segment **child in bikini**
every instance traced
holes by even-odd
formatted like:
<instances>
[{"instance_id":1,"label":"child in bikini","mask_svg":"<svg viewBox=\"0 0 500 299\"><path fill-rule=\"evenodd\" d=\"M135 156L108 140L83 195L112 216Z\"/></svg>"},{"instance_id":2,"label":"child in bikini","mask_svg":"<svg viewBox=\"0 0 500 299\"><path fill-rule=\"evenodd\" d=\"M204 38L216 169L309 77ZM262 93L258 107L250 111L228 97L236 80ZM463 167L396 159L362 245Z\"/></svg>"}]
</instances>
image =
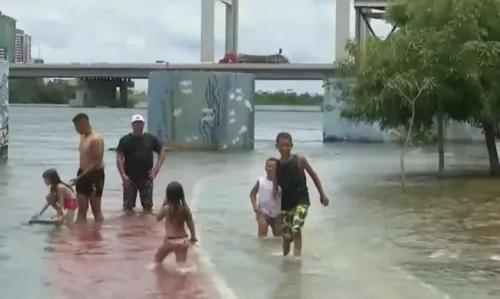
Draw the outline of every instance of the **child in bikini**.
<instances>
[{"instance_id":1,"label":"child in bikini","mask_svg":"<svg viewBox=\"0 0 500 299\"><path fill-rule=\"evenodd\" d=\"M56 217L53 219L60 220L67 225L73 224L75 212L78 207L78 204L75 193L72 188L61 180L59 175L55 169L48 169L42 174L45 184L50 187L49 194L46 195L46 204L39 214L34 217L38 217L50 206L57 212ZM67 214L63 214L65 210Z\"/></svg>"},{"instance_id":2,"label":"child in bikini","mask_svg":"<svg viewBox=\"0 0 500 299\"><path fill-rule=\"evenodd\" d=\"M193 218L190 210L186 202L182 185L178 182L174 181L169 183L166 189L166 198L160 211L157 215L157 220L160 221L165 220L165 230L166 234L162 244L155 255L154 259L157 264L161 264L166 257L171 253L174 253L178 264L186 264L188 248L197 242ZM190 235L186 234L185 225L187 225Z\"/></svg>"}]
</instances>

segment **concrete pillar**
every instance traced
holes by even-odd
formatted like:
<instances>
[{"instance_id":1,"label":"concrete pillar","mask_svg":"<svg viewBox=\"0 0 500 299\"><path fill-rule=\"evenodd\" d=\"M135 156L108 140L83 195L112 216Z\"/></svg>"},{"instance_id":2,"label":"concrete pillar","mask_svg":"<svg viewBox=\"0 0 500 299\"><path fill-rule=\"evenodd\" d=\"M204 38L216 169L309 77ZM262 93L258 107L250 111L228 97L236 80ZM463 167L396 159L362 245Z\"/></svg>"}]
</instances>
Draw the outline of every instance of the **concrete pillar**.
<instances>
[{"instance_id":1,"label":"concrete pillar","mask_svg":"<svg viewBox=\"0 0 500 299\"><path fill-rule=\"evenodd\" d=\"M214 62L214 52L215 44L214 40L215 34L215 0L201 0L201 54L200 58L201 62Z\"/></svg>"},{"instance_id":2,"label":"concrete pillar","mask_svg":"<svg viewBox=\"0 0 500 299\"><path fill-rule=\"evenodd\" d=\"M5 161L8 157L9 129L9 90L8 85L9 67L9 63L5 61L0 61L0 75L1 79L0 84L0 161Z\"/></svg>"},{"instance_id":3,"label":"concrete pillar","mask_svg":"<svg viewBox=\"0 0 500 299\"><path fill-rule=\"evenodd\" d=\"M371 35L370 30L368 26L362 16L362 12L361 9L356 9L355 14L355 39L357 44L360 45L363 40L369 35ZM364 9L365 13L370 13L371 11L372 10ZM370 18L367 17L367 20L370 21Z\"/></svg>"},{"instance_id":4,"label":"concrete pillar","mask_svg":"<svg viewBox=\"0 0 500 299\"><path fill-rule=\"evenodd\" d=\"M119 88L119 106L122 107L128 107L128 81L124 81L120 83Z\"/></svg>"},{"instance_id":5,"label":"concrete pillar","mask_svg":"<svg viewBox=\"0 0 500 299\"><path fill-rule=\"evenodd\" d=\"M80 79L78 84L79 88L76 93L76 102L85 107L96 107L100 106L111 107L117 107L117 88L121 80L122 79L108 78L104 78L100 79L96 78L94 79Z\"/></svg>"},{"instance_id":6,"label":"concrete pillar","mask_svg":"<svg viewBox=\"0 0 500 299\"><path fill-rule=\"evenodd\" d=\"M350 0L337 0L335 7L336 8L335 15L335 59L336 61L348 58L348 54L345 49L345 44L350 38L350 13L351 5Z\"/></svg>"},{"instance_id":7,"label":"concrete pillar","mask_svg":"<svg viewBox=\"0 0 500 299\"><path fill-rule=\"evenodd\" d=\"M161 139L166 145L177 149L190 150L210 150L253 149L254 145L254 124L255 78L254 74L228 73L190 72L175 72L158 71L150 73L148 89L148 131Z\"/></svg>"},{"instance_id":8,"label":"concrete pillar","mask_svg":"<svg viewBox=\"0 0 500 299\"><path fill-rule=\"evenodd\" d=\"M239 23L238 19L239 13L239 0L233 0L231 5L226 4L226 18L225 23L226 21L225 28L225 53L238 53L238 31Z\"/></svg>"},{"instance_id":9,"label":"concrete pillar","mask_svg":"<svg viewBox=\"0 0 500 299\"><path fill-rule=\"evenodd\" d=\"M390 136L381 130L379 124L366 124L362 123L358 124L346 119L341 116L341 111L344 106L346 94L345 90L349 90L355 84L355 80L343 78L332 79L325 81L324 103L323 128L323 142L336 142L340 141L359 142L382 142L390 140Z\"/></svg>"}]
</instances>

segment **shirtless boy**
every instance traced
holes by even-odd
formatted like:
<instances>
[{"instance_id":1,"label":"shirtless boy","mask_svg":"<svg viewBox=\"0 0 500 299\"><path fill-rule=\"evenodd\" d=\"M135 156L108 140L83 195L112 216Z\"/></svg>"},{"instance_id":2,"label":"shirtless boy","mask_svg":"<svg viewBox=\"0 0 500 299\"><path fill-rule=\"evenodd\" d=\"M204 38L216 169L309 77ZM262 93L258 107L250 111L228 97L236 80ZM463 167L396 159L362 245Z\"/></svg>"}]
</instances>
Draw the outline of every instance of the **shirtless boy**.
<instances>
[{"instance_id":1,"label":"shirtless boy","mask_svg":"<svg viewBox=\"0 0 500 299\"><path fill-rule=\"evenodd\" d=\"M291 242L295 243L293 256L300 259L302 247L302 236L301 231L307 215L310 202L305 173L307 172L312 179L319 193L320 201L323 206L327 206L330 203L324 191L321 183L316 173L305 157L301 155L292 154L291 150L293 146L291 134L284 132L280 132L276 138L276 146L280 154L280 158L276 166L276 171L273 177L274 180L273 193L276 197L278 192L278 187L281 187L282 194L281 199L281 211L283 235L283 255L286 256L290 253Z\"/></svg>"},{"instance_id":2,"label":"shirtless boy","mask_svg":"<svg viewBox=\"0 0 500 299\"><path fill-rule=\"evenodd\" d=\"M103 191L105 178L103 157L104 155L104 142L102 137L96 132L92 128L90 124L89 117L83 113L79 113L72 119L76 131L81 135L79 147L79 167L76 178L71 181L76 187L76 191L78 199L78 205L77 222L86 221L89 202L96 222L104 221L101 208L101 202Z\"/></svg>"}]
</instances>

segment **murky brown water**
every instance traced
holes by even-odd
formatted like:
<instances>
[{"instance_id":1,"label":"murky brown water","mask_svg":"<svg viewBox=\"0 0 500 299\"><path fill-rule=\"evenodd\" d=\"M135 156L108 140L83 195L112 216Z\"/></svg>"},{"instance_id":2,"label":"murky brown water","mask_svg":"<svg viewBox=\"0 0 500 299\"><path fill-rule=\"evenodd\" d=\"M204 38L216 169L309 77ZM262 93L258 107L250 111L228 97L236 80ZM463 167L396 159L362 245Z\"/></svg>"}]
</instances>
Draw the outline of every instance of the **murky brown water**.
<instances>
[{"instance_id":1,"label":"murky brown water","mask_svg":"<svg viewBox=\"0 0 500 299\"><path fill-rule=\"evenodd\" d=\"M437 180L433 174L437 166L437 155L427 150L414 150L407 156L408 192L402 195L399 183L399 150L390 145L356 145L340 144L324 145L310 141L321 137L319 113L257 114L257 151L245 153L171 153L156 184L156 204L162 201L164 185L171 179L181 180L188 192L201 238L201 247L193 251L193 262L199 270L182 276L168 269L158 273L147 268L161 237L161 228L149 217L124 218L120 216L120 184L114 166L114 154L107 155L108 169L104 207L107 220L99 230L93 226L72 231L54 231L48 227L21 225L41 206L45 190L39 174L48 166L56 166L66 179L72 176L76 167L76 142L70 120L77 110L66 108L16 108L12 108L13 130L11 161L0 168L0 287L5 297L30 298L205 298L215 298L214 292L224 290L222 298L286 298L321 299L331 297L354 298L417 298L497 298L500 294L499 274L500 260L500 195L497 179L461 177ZM304 229L305 242L302 263L291 262L279 256L279 240L255 240L256 225L247 195L253 183L262 172L264 159L275 154L272 139L279 130L290 130L296 137L296 151L306 154L319 173L331 198L331 205L326 208L320 207L314 185L310 183L313 204ZM128 116L137 111L88 109L95 125L105 136L111 147L128 129ZM447 168L456 173L485 169L487 162L483 146L448 147Z\"/></svg>"}]
</instances>

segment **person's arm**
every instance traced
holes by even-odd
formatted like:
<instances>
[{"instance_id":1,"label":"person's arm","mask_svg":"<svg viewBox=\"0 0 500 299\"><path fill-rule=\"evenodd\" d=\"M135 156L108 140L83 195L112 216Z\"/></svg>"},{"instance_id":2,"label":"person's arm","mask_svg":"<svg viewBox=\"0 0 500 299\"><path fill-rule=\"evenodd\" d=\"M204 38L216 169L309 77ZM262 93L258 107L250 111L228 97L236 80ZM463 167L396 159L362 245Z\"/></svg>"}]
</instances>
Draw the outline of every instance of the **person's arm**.
<instances>
[{"instance_id":1,"label":"person's arm","mask_svg":"<svg viewBox=\"0 0 500 299\"><path fill-rule=\"evenodd\" d=\"M33 218L35 218L39 217L47 210L50 205L51 204L47 203L45 205L37 215L33 216Z\"/></svg>"},{"instance_id":2,"label":"person's arm","mask_svg":"<svg viewBox=\"0 0 500 299\"><path fill-rule=\"evenodd\" d=\"M153 150L158 154L156 164L154 167L154 171L157 173L158 173L162 166L165 158L165 153L163 149L163 146L159 139L156 136L152 135L153 137Z\"/></svg>"},{"instance_id":3,"label":"person's arm","mask_svg":"<svg viewBox=\"0 0 500 299\"><path fill-rule=\"evenodd\" d=\"M316 187L320 195L321 196L325 196L325 193L321 182L317 174L308 161L304 156L299 156L299 161L304 170L308 173Z\"/></svg>"},{"instance_id":4,"label":"person's arm","mask_svg":"<svg viewBox=\"0 0 500 299\"><path fill-rule=\"evenodd\" d=\"M198 242L197 241L197 240L195 228L194 222L191 211L188 209L187 225L190 232L190 238L192 243Z\"/></svg>"},{"instance_id":5,"label":"person's arm","mask_svg":"<svg viewBox=\"0 0 500 299\"><path fill-rule=\"evenodd\" d=\"M272 174L272 180L273 184L272 197L274 200L278 200L279 188L277 175L277 171L278 163L280 162L276 162L275 166L273 167Z\"/></svg>"},{"instance_id":6,"label":"person's arm","mask_svg":"<svg viewBox=\"0 0 500 299\"><path fill-rule=\"evenodd\" d=\"M57 185L56 193L58 201L59 209L57 212L58 212L59 216L63 216L64 203L65 195L65 189L60 183L58 187Z\"/></svg>"},{"instance_id":7,"label":"person's arm","mask_svg":"<svg viewBox=\"0 0 500 299\"><path fill-rule=\"evenodd\" d=\"M161 221L166 218L166 217L168 213L168 206L162 206L161 210L160 211L156 216L156 220L159 221Z\"/></svg>"},{"instance_id":8,"label":"person's arm","mask_svg":"<svg viewBox=\"0 0 500 299\"><path fill-rule=\"evenodd\" d=\"M90 165L77 177L77 180L86 175L90 172L100 167L102 163L103 147L103 141L101 137L97 137L99 138L95 138L90 142L88 150L89 152Z\"/></svg>"},{"instance_id":9,"label":"person's arm","mask_svg":"<svg viewBox=\"0 0 500 299\"><path fill-rule=\"evenodd\" d=\"M259 190L259 180L257 180L257 181L252 188L250 192L250 197L253 208L256 213L258 211L257 198L257 194Z\"/></svg>"},{"instance_id":10,"label":"person's arm","mask_svg":"<svg viewBox=\"0 0 500 299\"><path fill-rule=\"evenodd\" d=\"M119 140L119 141L116 152L116 165L120 175L123 178L125 175L124 162L125 155L124 157L125 147L125 136Z\"/></svg>"}]
</instances>

